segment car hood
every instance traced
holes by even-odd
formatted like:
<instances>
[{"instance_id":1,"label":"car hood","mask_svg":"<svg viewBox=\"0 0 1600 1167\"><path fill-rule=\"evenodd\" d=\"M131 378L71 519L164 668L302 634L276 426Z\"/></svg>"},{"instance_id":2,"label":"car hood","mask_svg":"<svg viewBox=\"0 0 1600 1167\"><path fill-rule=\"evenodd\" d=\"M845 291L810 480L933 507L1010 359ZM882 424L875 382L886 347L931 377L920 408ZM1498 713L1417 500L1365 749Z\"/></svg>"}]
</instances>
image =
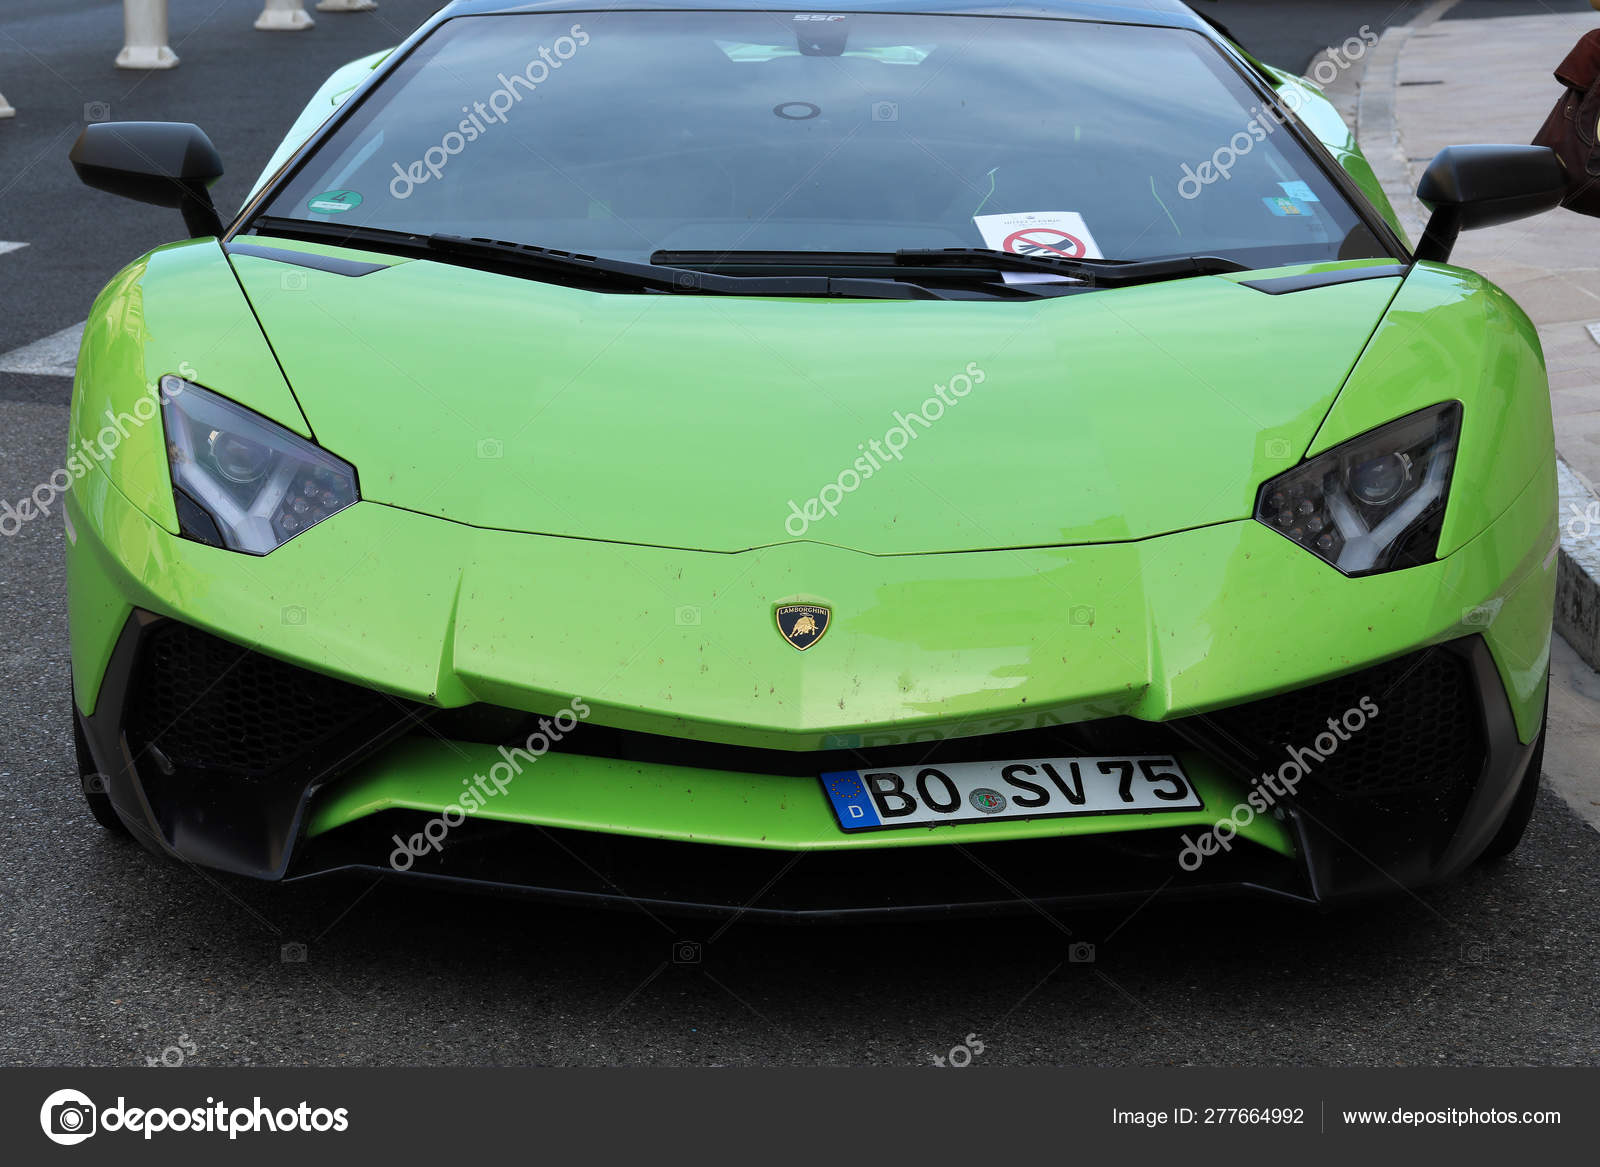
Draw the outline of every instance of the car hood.
<instances>
[{"instance_id":1,"label":"car hood","mask_svg":"<svg viewBox=\"0 0 1600 1167\"><path fill-rule=\"evenodd\" d=\"M728 553L803 538L882 555L1123 541L1248 516L1259 483L1299 460L1400 283L1393 276L1272 295L1229 278L1208 277L1029 301L879 301L602 294L427 261L362 256L385 266L359 276L234 253L232 264L319 443L357 466L363 498L481 527ZM332 249L271 241L273 245L327 255Z\"/></svg>"}]
</instances>

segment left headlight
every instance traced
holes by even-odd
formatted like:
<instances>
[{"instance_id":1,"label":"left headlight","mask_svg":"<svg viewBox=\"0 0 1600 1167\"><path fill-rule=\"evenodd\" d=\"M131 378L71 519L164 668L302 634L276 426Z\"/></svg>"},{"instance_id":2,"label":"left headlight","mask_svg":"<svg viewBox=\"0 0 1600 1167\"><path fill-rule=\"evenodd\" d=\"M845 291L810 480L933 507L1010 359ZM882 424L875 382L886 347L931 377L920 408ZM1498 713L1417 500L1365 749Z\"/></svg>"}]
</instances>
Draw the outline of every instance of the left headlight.
<instances>
[{"instance_id":1,"label":"left headlight","mask_svg":"<svg viewBox=\"0 0 1600 1167\"><path fill-rule=\"evenodd\" d=\"M1262 485L1254 517L1350 576L1374 574L1434 560L1459 439L1461 405L1451 401L1402 417L1330 449Z\"/></svg>"},{"instance_id":2,"label":"left headlight","mask_svg":"<svg viewBox=\"0 0 1600 1167\"><path fill-rule=\"evenodd\" d=\"M181 534L198 542L263 556L307 529L359 500L354 467L288 430L204 388L170 375L160 381L167 451Z\"/></svg>"}]
</instances>

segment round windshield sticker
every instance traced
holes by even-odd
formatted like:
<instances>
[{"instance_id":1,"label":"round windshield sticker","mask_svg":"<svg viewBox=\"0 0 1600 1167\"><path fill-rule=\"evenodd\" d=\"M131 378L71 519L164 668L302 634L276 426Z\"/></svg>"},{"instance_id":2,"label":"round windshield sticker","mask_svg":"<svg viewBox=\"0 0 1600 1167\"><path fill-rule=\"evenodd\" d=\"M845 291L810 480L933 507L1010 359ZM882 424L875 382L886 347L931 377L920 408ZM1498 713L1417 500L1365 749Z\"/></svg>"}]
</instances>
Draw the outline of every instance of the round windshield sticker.
<instances>
[{"instance_id":1,"label":"round windshield sticker","mask_svg":"<svg viewBox=\"0 0 1600 1167\"><path fill-rule=\"evenodd\" d=\"M363 200L362 194L351 190L330 190L313 196L307 201L311 211L323 214L336 214L346 212L360 205Z\"/></svg>"}]
</instances>

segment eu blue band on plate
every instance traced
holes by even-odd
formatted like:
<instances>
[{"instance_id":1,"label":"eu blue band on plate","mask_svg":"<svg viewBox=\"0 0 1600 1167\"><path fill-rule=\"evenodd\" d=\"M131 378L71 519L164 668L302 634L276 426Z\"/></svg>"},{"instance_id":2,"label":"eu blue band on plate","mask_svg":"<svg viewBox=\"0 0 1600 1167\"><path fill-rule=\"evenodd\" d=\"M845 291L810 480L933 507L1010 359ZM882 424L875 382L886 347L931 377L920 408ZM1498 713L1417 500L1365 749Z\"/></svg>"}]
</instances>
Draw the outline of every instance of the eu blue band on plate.
<instances>
[{"instance_id":1,"label":"eu blue band on plate","mask_svg":"<svg viewBox=\"0 0 1600 1167\"><path fill-rule=\"evenodd\" d=\"M881 819L857 771L825 772L821 777L842 829L847 830L881 826Z\"/></svg>"}]
</instances>

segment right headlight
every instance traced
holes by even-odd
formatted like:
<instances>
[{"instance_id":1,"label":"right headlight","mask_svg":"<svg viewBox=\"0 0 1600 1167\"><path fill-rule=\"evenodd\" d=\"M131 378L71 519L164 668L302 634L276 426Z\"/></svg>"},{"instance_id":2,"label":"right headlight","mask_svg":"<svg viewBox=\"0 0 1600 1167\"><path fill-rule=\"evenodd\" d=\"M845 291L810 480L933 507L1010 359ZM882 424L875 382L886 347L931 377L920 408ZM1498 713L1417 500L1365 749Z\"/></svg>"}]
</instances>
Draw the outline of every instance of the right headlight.
<instances>
[{"instance_id":1,"label":"right headlight","mask_svg":"<svg viewBox=\"0 0 1600 1167\"><path fill-rule=\"evenodd\" d=\"M165 376L160 383L166 443L181 534L198 542L262 556L359 499L355 471L349 464L272 421L210 391L174 376Z\"/></svg>"},{"instance_id":2,"label":"right headlight","mask_svg":"<svg viewBox=\"0 0 1600 1167\"><path fill-rule=\"evenodd\" d=\"M1450 401L1410 414L1341 444L1264 483L1258 495L1255 518L1350 576L1374 574L1434 560L1459 439L1461 405Z\"/></svg>"}]
</instances>

